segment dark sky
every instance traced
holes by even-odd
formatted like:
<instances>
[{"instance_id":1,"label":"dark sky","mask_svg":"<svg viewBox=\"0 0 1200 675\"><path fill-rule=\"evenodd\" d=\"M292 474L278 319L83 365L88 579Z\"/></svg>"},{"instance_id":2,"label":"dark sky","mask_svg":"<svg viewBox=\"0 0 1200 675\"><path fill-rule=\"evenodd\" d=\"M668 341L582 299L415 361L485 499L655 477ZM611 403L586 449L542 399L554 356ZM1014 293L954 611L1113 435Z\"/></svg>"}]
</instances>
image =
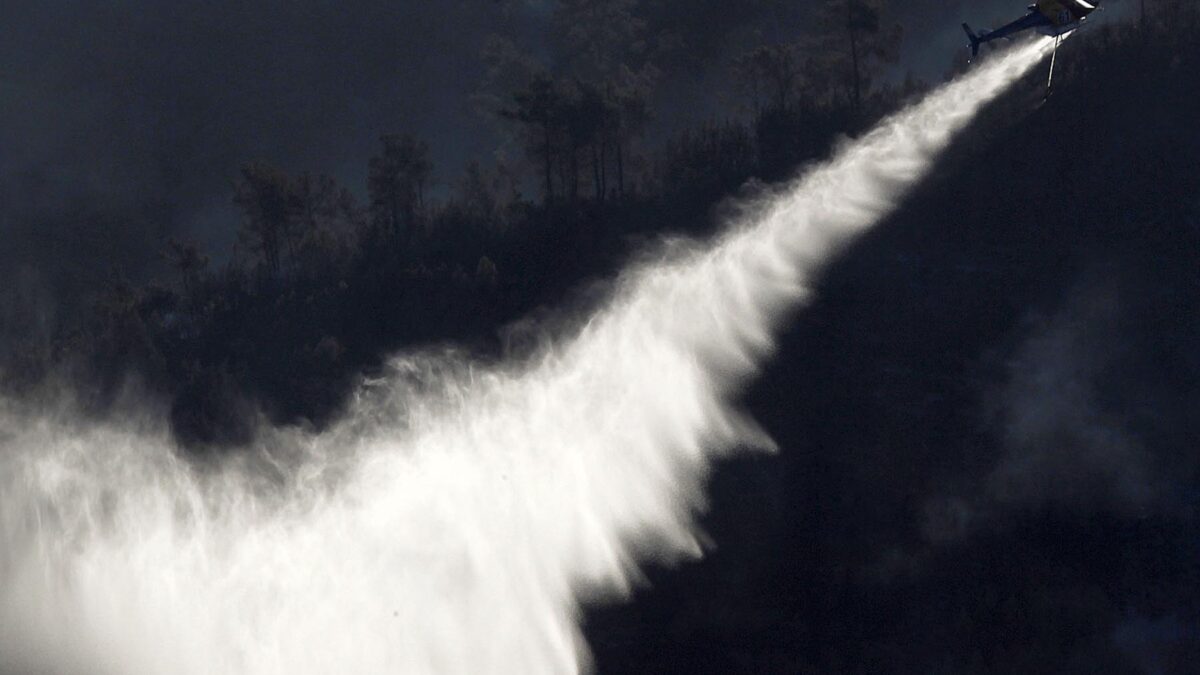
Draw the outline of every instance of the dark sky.
<instances>
[{"instance_id":1,"label":"dark sky","mask_svg":"<svg viewBox=\"0 0 1200 675\"><path fill-rule=\"evenodd\" d=\"M467 96L482 74L478 53L484 37L514 19L494 2L230 2L89 2L55 0L9 9L0 33L0 63L4 63L0 133L4 230L36 228L38 242L27 260L43 255L47 247L92 245L114 230L109 226L91 225L95 236L79 240L80 217L132 219L130 241L112 242L112 261L136 268L146 252L135 244L159 247L159 231L181 229L215 245L228 242L228 232L205 232L231 212L229 185L239 162L262 157L294 170L305 168L332 173L356 185L380 133L405 130L432 140L443 165L459 165L469 156L487 152L487 135Z\"/></svg>"},{"instance_id":2,"label":"dark sky","mask_svg":"<svg viewBox=\"0 0 1200 675\"><path fill-rule=\"evenodd\" d=\"M114 265L136 278L152 272L166 236L176 234L199 241L219 257L235 239L230 187L239 162L262 158L294 171L306 169L335 175L361 195L366 163L382 133L410 132L430 141L440 182L452 183L470 158L488 159L498 144L497 132L472 99L485 77L480 48L490 34L506 35L534 53L550 51L549 0L369 0L213 1L49 0L36 3L8 3L0 27L0 149L0 273L11 279L18 273L28 286L67 303ZM813 1L745 0L726 2L657 0L655 12L694 47L692 62L662 83L653 133L661 135L704 118L722 116L736 103L727 81L729 59L755 35L784 40ZM964 17L982 26L1020 13L1022 3L1011 0L907 0L894 6L907 38L897 70L935 79L946 69L961 41L957 24Z\"/></svg>"}]
</instances>

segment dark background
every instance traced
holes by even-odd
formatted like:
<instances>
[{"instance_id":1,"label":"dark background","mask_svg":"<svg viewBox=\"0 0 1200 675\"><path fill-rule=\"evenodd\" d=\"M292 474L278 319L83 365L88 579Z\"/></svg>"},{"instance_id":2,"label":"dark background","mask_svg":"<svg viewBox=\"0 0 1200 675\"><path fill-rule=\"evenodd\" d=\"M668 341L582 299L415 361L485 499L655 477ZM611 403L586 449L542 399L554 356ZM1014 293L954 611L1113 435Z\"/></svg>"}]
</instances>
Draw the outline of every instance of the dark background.
<instances>
[{"instance_id":1,"label":"dark background","mask_svg":"<svg viewBox=\"0 0 1200 675\"><path fill-rule=\"evenodd\" d=\"M29 400L70 395L91 415L115 414L132 401L166 409L182 451L201 461L251 442L260 423L322 425L337 415L354 383L395 349L453 341L490 360L522 349L517 318L584 311L598 286L651 237L712 232L732 210L725 201L788 177L965 64L959 22L993 26L1022 12L1017 2L856 2L857 23L840 21L845 2L611 0L411 3L305 3L50 3L4 8L0 31L0 345L0 386ZM649 572L650 585L630 602L590 608L585 626L601 672L954 673L1195 673L1200 662L1200 466L1195 445L1200 436L1200 157L1197 10L1185 0L1148 0L1144 22L1137 2L1113 2L1062 49L1054 94L1044 103L1041 67L982 116L895 215L835 261L821 278L817 300L787 327L778 353L743 401L782 446L779 455L735 460L717 471L706 527L717 546L702 562ZM852 36L864 52L857 98L847 48ZM542 119L553 141L539 145Z\"/></svg>"},{"instance_id":2,"label":"dark background","mask_svg":"<svg viewBox=\"0 0 1200 675\"><path fill-rule=\"evenodd\" d=\"M47 288L56 303L67 303L115 264L139 280L156 270L156 254L170 234L197 241L218 258L236 241L237 217L229 196L240 162L263 159L293 172L307 170L334 176L364 199L367 162L383 133L410 133L429 142L438 185L452 186L469 160L489 163L498 151L517 161L522 153L479 97L490 92L484 48L489 38L504 38L548 68L565 72L570 49L555 39L554 0L452 0L444 2L388 1L192 2L50 0L36 3L5 3L0 30L0 228L6 242L0 264ZM657 61L663 71L653 94L654 125L645 142L653 147L680 130L745 112L741 93L731 84L730 61L762 42L788 42L815 31L812 1L753 0L680 2L649 0L630 4L656 35L668 34L675 47ZM960 17L986 26L1014 15L1013 3L915 0L889 6L890 17L907 31L898 61L885 67L890 78L912 73L928 80L940 80L961 42Z\"/></svg>"}]
</instances>

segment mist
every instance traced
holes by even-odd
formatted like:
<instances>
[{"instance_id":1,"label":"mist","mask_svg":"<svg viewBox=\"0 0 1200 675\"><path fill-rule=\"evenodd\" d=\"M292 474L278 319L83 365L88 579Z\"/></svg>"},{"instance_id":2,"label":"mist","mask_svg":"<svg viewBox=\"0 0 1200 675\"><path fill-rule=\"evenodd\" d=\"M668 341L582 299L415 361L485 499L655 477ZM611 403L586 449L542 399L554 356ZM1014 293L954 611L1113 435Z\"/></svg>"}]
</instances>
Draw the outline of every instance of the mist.
<instances>
[{"instance_id":1,"label":"mist","mask_svg":"<svg viewBox=\"0 0 1200 675\"><path fill-rule=\"evenodd\" d=\"M665 242L621 275L607 303L537 353L521 359L486 364L451 350L393 356L384 373L363 383L343 419L321 431L269 430L250 451L198 466L177 452L166 425L154 410L130 418L97 423L75 418L69 406L47 411L8 401L0 412L0 651L1 669L137 673L478 672L572 672L589 670L590 659L578 625L582 602L629 594L646 563L667 564L703 555L707 542L693 520L705 507L705 484L714 462L735 452L772 450L773 444L736 406L737 396L772 350L774 329L810 297L813 277L831 256L894 209L963 126L1047 53L1048 41L1036 41L999 55L837 151L832 159L750 205L712 243Z\"/></svg>"}]
</instances>

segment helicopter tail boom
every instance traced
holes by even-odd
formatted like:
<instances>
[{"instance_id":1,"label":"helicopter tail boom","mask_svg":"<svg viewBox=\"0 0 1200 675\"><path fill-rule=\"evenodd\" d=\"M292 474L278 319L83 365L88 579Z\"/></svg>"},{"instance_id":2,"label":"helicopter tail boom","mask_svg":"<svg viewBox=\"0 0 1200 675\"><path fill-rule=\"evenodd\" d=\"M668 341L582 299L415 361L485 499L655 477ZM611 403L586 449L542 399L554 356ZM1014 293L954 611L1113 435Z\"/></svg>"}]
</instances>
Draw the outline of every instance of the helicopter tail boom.
<instances>
[{"instance_id":1,"label":"helicopter tail boom","mask_svg":"<svg viewBox=\"0 0 1200 675\"><path fill-rule=\"evenodd\" d=\"M981 39L970 27L967 23L963 23L962 26L969 40L972 56L973 57L978 56L979 50L982 43Z\"/></svg>"}]
</instances>

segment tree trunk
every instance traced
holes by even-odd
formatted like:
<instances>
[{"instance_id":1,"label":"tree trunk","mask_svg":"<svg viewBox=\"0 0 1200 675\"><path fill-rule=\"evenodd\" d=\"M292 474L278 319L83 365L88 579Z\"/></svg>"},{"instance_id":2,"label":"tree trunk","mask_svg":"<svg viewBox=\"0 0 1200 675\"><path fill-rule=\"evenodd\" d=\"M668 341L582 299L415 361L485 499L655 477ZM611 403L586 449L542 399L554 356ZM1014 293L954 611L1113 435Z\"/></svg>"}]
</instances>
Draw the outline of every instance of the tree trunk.
<instances>
[{"instance_id":1,"label":"tree trunk","mask_svg":"<svg viewBox=\"0 0 1200 675\"><path fill-rule=\"evenodd\" d=\"M618 198L623 198L625 193L624 178L624 162L623 141L618 134L615 147L616 153L617 187Z\"/></svg>"},{"instance_id":2,"label":"tree trunk","mask_svg":"<svg viewBox=\"0 0 1200 675\"><path fill-rule=\"evenodd\" d=\"M391 230L394 237L398 239L400 234L400 210L396 188L393 185L389 201L389 218Z\"/></svg>"},{"instance_id":3,"label":"tree trunk","mask_svg":"<svg viewBox=\"0 0 1200 675\"><path fill-rule=\"evenodd\" d=\"M577 202L579 194L579 146L572 140L571 145L569 168L570 173L569 177L571 194L571 202Z\"/></svg>"},{"instance_id":4,"label":"tree trunk","mask_svg":"<svg viewBox=\"0 0 1200 675\"><path fill-rule=\"evenodd\" d=\"M412 236L419 235L422 240L425 235L425 220L424 179L418 178L416 184L416 208L412 217L411 232Z\"/></svg>"},{"instance_id":5,"label":"tree trunk","mask_svg":"<svg viewBox=\"0 0 1200 675\"><path fill-rule=\"evenodd\" d=\"M595 199L597 203L603 202L603 186L601 174L601 165L600 140L596 139L590 146L591 151Z\"/></svg>"},{"instance_id":6,"label":"tree trunk","mask_svg":"<svg viewBox=\"0 0 1200 675\"><path fill-rule=\"evenodd\" d=\"M608 137L607 130L602 130L600 145L600 187L602 195L607 195L607 161Z\"/></svg>"},{"instance_id":7,"label":"tree trunk","mask_svg":"<svg viewBox=\"0 0 1200 675\"><path fill-rule=\"evenodd\" d=\"M297 263L297 259L295 238L295 234L290 223L285 230L285 240L287 244L287 251L290 263L294 268Z\"/></svg>"},{"instance_id":8,"label":"tree trunk","mask_svg":"<svg viewBox=\"0 0 1200 675\"><path fill-rule=\"evenodd\" d=\"M861 104L861 82L859 56L857 46L857 33L853 23L854 19L853 14L853 3L847 3L848 11L848 25L851 47L853 74L853 108L856 113L859 111Z\"/></svg>"},{"instance_id":9,"label":"tree trunk","mask_svg":"<svg viewBox=\"0 0 1200 675\"><path fill-rule=\"evenodd\" d=\"M551 130L548 122L543 124L544 147L545 194L544 203L547 206L553 202L553 158L552 149Z\"/></svg>"}]
</instances>

